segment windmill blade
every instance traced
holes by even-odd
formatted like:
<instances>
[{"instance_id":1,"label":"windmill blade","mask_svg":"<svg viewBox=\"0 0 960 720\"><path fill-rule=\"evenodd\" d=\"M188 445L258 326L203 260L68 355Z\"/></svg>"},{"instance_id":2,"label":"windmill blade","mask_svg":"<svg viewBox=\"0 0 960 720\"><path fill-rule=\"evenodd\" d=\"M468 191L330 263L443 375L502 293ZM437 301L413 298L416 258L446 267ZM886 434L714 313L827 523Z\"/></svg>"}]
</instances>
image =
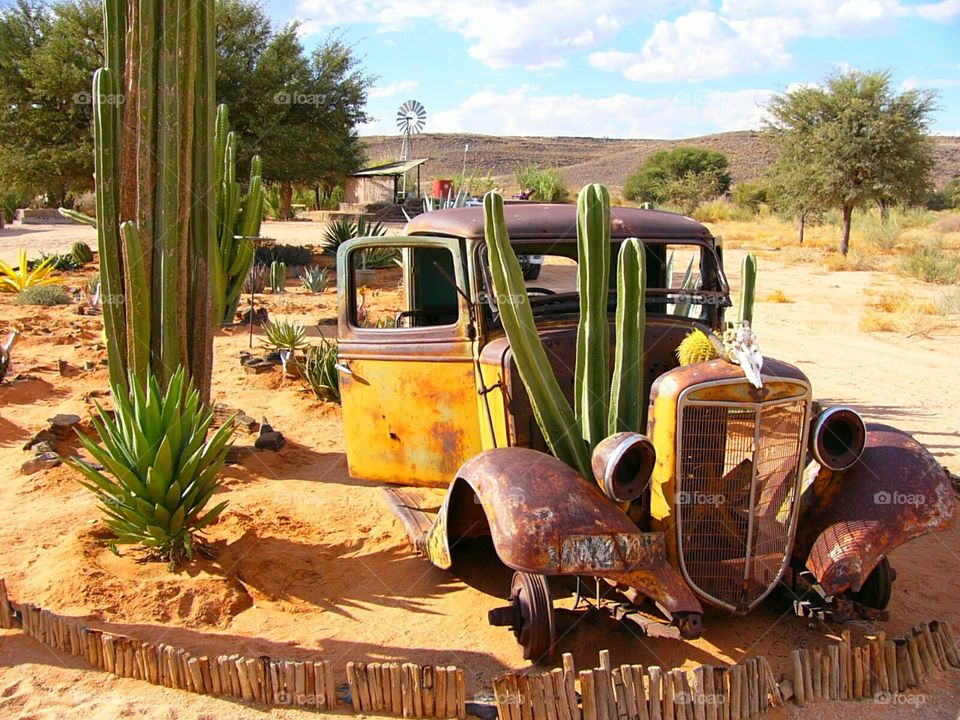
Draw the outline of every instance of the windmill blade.
<instances>
[{"instance_id":1,"label":"windmill blade","mask_svg":"<svg viewBox=\"0 0 960 720\"><path fill-rule=\"evenodd\" d=\"M407 100L398 109L396 122L399 131L407 135L420 133L425 125L426 117L426 111L423 105L419 101L413 100Z\"/></svg>"}]
</instances>

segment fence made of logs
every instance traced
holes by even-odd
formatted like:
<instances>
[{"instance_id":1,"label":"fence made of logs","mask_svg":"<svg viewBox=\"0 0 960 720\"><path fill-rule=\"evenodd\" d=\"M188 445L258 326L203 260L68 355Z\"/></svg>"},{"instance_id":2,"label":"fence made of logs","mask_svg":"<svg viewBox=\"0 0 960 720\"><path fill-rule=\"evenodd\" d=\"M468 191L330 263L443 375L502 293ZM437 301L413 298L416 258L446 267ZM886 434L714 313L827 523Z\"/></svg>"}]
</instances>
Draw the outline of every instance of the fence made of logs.
<instances>
[{"instance_id":1,"label":"fence made of logs","mask_svg":"<svg viewBox=\"0 0 960 720\"><path fill-rule=\"evenodd\" d=\"M500 720L746 720L792 701L802 708L807 702L886 699L914 690L932 674L960 667L960 653L952 627L948 621L932 621L890 640L881 631L854 646L848 630L841 633L840 641L820 649L801 648L790 652L790 668L778 679L766 657L759 656L731 666L700 665L689 671L634 664L613 667L609 651L600 651L599 667L577 671L571 655L563 654L562 667L546 672L507 673L494 679L494 696ZM10 603L4 581L0 578L0 628L17 628L51 648L85 659L92 667L120 676L192 692L262 704L390 715L406 718L467 718L464 669L452 666L422 666L411 663L346 663L348 695L337 683L330 660L284 660L236 655L196 656L183 649L161 643L145 642L87 626L75 618L64 617L28 604Z\"/></svg>"}]
</instances>

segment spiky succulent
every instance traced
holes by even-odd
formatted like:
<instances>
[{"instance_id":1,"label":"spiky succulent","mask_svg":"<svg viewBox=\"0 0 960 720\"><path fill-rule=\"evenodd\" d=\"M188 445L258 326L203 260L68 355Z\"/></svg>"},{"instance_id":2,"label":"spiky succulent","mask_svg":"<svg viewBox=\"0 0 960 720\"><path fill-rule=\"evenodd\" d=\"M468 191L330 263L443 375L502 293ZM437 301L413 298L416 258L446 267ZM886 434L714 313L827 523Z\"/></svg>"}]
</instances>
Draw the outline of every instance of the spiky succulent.
<instances>
[{"instance_id":1,"label":"spiky succulent","mask_svg":"<svg viewBox=\"0 0 960 720\"><path fill-rule=\"evenodd\" d=\"M71 254L76 261L81 265L92 262L93 258L93 253L91 248L84 242L78 241L73 244L71 250Z\"/></svg>"},{"instance_id":2,"label":"spiky succulent","mask_svg":"<svg viewBox=\"0 0 960 720\"><path fill-rule=\"evenodd\" d=\"M49 256L31 269L25 249L18 249L18 264L15 269L4 261L0 259L0 292L20 292L30 286L50 284L57 282L50 275L53 270L54 256Z\"/></svg>"},{"instance_id":3,"label":"spiky succulent","mask_svg":"<svg viewBox=\"0 0 960 720\"><path fill-rule=\"evenodd\" d=\"M328 341L324 338L319 346L314 346L308 351L304 367L303 376L319 399L330 402L340 403L339 372L336 367L338 360L338 347L336 343Z\"/></svg>"},{"instance_id":4,"label":"spiky succulent","mask_svg":"<svg viewBox=\"0 0 960 720\"><path fill-rule=\"evenodd\" d=\"M269 321L263 325L265 336L264 345L277 351L286 350L296 351L307 347L306 330L304 326L284 319Z\"/></svg>"},{"instance_id":5,"label":"spiky succulent","mask_svg":"<svg viewBox=\"0 0 960 720\"><path fill-rule=\"evenodd\" d=\"M270 271L266 265L259 263L255 263L250 268L244 281L243 292L247 294L252 294L261 293L265 290Z\"/></svg>"},{"instance_id":6,"label":"spiky succulent","mask_svg":"<svg viewBox=\"0 0 960 720\"><path fill-rule=\"evenodd\" d=\"M676 354L681 366L718 359L719 355L711 339L699 329L695 329L684 338L677 349Z\"/></svg>"},{"instance_id":7,"label":"spiky succulent","mask_svg":"<svg viewBox=\"0 0 960 720\"><path fill-rule=\"evenodd\" d=\"M305 267L300 276L301 285L309 292L314 293L322 293L327 289L329 282L329 272L327 268L322 268L315 265Z\"/></svg>"},{"instance_id":8,"label":"spiky succulent","mask_svg":"<svg viewBox=\"0 0 960 720\"><path fill-rule=\"evenodd\" d=\"M181 367L174 372L164 394L152 373L145 390L131 378L129 395L118 385L111 386L117 407L112 415L97 405L99 417L91 420L101 444L79 433L80 441L96 462L103 466L103 472L76 457L65 461L82 475L81 484L95 494L118 544L139 544L172 564L193 555L197 533L214 521L227 505L223 501L208 510L207 506L220 485L219 472L223 465L234 430L232 418L207 438L214 414L201 403L199 394Z\"/></svg>"}]
</instances>

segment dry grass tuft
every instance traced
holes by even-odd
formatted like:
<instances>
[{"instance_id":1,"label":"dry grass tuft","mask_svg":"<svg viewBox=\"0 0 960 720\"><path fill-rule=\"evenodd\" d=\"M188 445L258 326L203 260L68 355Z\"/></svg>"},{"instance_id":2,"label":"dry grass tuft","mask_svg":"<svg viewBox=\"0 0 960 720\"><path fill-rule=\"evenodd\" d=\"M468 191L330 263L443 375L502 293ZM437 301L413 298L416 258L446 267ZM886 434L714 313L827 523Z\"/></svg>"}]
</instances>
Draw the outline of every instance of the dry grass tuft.
<instances>
[{"instance_id":1,"label":"dry grass tuft","mask_svg":"<svg viewBox=\"0 0 960 720\"><path fill-rule=\"evenodd\" d=\"M926 336L938 329L955 324L949 317L951 305L947 298L913 297L900 293L885 293L870 301L859 322L859 329L864 332L895 332L912 336L921 335Z\"/></svg>"},{"instance_id":2,"label":"dry grass tuft","mask_svg":"<svg viewBox=\"0 0 960 720\"><path fill-rule=\"evenodd\" d=\"M765 302L785 304L795 302L787 296L784 292L778 289L769 293L764 299Z\"/></svg>"}]
</instances>

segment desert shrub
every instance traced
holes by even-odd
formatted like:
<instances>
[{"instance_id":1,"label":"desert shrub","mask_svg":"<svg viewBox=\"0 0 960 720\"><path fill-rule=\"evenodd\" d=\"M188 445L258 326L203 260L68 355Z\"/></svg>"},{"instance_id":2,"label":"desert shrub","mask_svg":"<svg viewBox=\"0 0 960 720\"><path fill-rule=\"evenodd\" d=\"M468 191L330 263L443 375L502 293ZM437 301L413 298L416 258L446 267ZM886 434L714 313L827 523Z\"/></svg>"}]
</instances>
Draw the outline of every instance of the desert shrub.
<instances>
[{"instance_id":1,"label":"desert shrub","mask_svg":"<svg viewBox=\"0 0 960 720\"><path fill-rule=\"evenodd\" d=\"M72 253L56 254L48 254L42 251L38 258L28 262L28 269L34 269L48 260L50 265L54 270L61 271L72 271L82 268L82 264Z\"/></svg>"},{"instance_id":2,"label":"desert shrub","mask_svg":"<svg viewBox=\"0 0 960 720\"><path fill-rule=\"evenodd\" d=\"M741 208L747 209L755 213L759 212L761 205L769 203L770 199L770 193L768 184L762 181L755 180L751 181L742 181L732 186L731 193L731 197L734 204Z\"/></svg>"},{"instance_id":3,"label":"desert shrub","mask_svg":"<svg viewBox=\"0 0 960 720\"><path fill-rule=\"evenodd\" d=\"M13 221L16 209L27 207L30 201L30 196L22 191L7 187L2 187L0 190L0 213L2 213L4 222L8 223Z\"/></svg>"},{"instance_id":4,"label":"desert shrub","mask_svg":"<svg viewBox=\"0 0 960 720\"><path fill-rule=\"evenodd\" d=\"M525 166L516 166L515 171L515 178L522 191L532 190L533 192L530 198L541 202L563 202L567 200L570 194L565 182L559 170L552 168L541 170L532 164Z\"/></svg>"},{"instance_id":5,"label":"desert shrub","mask_svg":"<svg viewBox=\"0 0 960 720\"><path fill-rule=\"evenodd\" d=\"M949 213L937 218L930 226L931 231L944 234L955 233L960 232L960 213Z\"/></svg>"},{"instance_id":6,"label":"desert shrub","mask_svg":"<svg viewBox=\"0 0 960 720\"><path fill-rule=\"evenodd\" d=\"M302 246L278 244L257 247L255 251L255 262L269 266L274 261L285 263L288 267L310 265L313 255L311 248Z\"/></svg>"},{"instance_id":7,"label":"desert shrub","mask_svg":"<svg viewBox=\"0 0 960 720\"><path fill-rule=\"evenodd\" d=\"M227 503L223 501L207 511L207 505L221 484L219 476L234 430L232 422L225 423L208 440L207 433L213 420L212 412L202 403L196 389L180 367L172 377L164 394L152 375L146 389L138 388L129 394L118 385L111 388L117 407L112 415L97 405L100 416L92 421L101 445L81 434L81 443L103 470L99 470L75 457L66 459L67 464L82 475L81 484L96 495L117 544L142 544L155 556L173 564L185 558L192 558L198 534L221 514Z\"/></svg>"},{"instance_id":8,"label":"desert shrub","mask_svg":"<svg viewBox=\"0 0 960 720\"><path fill-rule=\"evenodd\" d=\"M846 271L857 272L878 270L878 264L874 256L855 247L845 256L837 252L828 254L824 261L824 267L830 271Z\"/></svg>"},{"instance_id":9,"label":"desert shrub","mask_svg":"<svg viewBox=\"0 0 960 720\"><path fill-rule=\"evenodd\" d=\"M338 345L323 338L320 345L311 347L307 354L303 372L303 376L317 397L324 401L340 403L339 372L335 367L338 361Z\"/></svg>"},{"instance_id":10,"label":"desert shrub","mask_svg":"<svg viewBox=\"0 0 960 720\"><path fill-rule=\"evenodd\" d=\"M50 285L34 285L27 288L20 292L13 301L18 305L34 305L45 306L66 305L72 302L70 294L60 285L48 284Z\"/></svg>"},{"instance_id":11,"label":"desert shrub","mask_svg":"<svg viewBox=\"0 0 960 720\"><path fill-rule=\"evenodd\" d=\"M789 298L783 291L778 289L769 293L765 298L766 302L782 304L787 304L795 302Z\"/></svg>"},{"instance_id":12,"label":"desert shrub","mask_svg":"<svg viewBox=\"0 0 960 720\"><path fill-rule=\"evenodd\" d=\"M692 217L700 222L714 223L727 221L742 222L748 222L755 219L756 213L748 208L742 207L725 200L715 200L715 201L699 204L692 212Z\"/></svg>"},{"instance_id":13,"label":"desert shrub","mask_svg":"<svg viewBox=\"0 0 960 720\"><path fill-rule=\"evenodd\" d=\"M931 239L901 259L901 269L907 274L926 282L942 284L960 283L960 253L952 252L945 249L941 241Z\"/></svg>"},{"instance_id":14,"label":"desert shrub","mask_svg":"<svg viewBox=\"0 0 960 720\"><path fill-rule=\"evenodd\" d=\"M697 203L727 192L730 186L729 162L724 154L712 149L686 146L681 146L668 150L662 150L652 153L637 170L626 179L623 190L624 197L634 201L662 203L669 201L679 201L678 190L686 194L697 192ZM690 200L681 204L688 207Z\"/></svg>"},{"instance_id":15,"label":"desert shrub","mask_svg":"<svg viewBox=\"0 0 960 720\"><path fill-rule=\"evenodd\" d=\"M881 218L878 213L872 213L865 216L860 224L862 233L865 241L881 250L891 250L896 247L905 229L902 214L892 214L885 219Z\"/></svg>"}]
</instances>

